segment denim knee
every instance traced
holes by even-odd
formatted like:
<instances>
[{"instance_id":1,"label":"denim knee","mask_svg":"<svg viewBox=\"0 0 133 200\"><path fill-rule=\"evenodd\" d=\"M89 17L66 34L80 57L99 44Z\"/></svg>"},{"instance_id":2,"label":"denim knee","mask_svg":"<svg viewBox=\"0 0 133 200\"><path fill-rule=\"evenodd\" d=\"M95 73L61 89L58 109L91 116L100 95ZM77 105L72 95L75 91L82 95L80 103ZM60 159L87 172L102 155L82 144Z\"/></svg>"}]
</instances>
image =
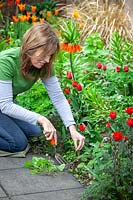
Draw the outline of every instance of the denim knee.
<instances>
[{"instance_id":1,"label":"denim knee","mask_svg":"<svg viewBox=\"0 0 133 200\"><path fill-rule=\"evenodd\" d=\"M14 119L12 119L8 116L0 112L0 139L1 137L0 144L0 148L7 151L14 152L23 151L26 147L28 143L28 140L23 130L15 123Z\"/></svg>"},{"instance_id":2,"label":"denim knee","mask_svg":"<svg viewBox=\"0 0 133 200\"><path fill-rule=\"evenodd\" d=\"M19 141L20 140L16 141L12 142L14 143L9 143L10 148L10 152L17 152L22 151L27 147L28 143L28 142L27 138L24 138L22 139Z\"/></svg>"}]
</instances>

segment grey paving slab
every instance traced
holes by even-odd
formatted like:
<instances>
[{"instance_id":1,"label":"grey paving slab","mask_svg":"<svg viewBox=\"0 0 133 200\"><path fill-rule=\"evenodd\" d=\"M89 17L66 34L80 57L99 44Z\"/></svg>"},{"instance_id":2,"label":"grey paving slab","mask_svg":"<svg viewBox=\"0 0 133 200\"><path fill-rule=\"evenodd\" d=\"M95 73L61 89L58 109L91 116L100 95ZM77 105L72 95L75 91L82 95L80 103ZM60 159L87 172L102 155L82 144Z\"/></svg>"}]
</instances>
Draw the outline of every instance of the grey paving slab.
<instances>
[{"instance_id":1,"label":"grey paving slab","mask_svg":"<svg viewBox=\"0 0 133 200\"><path fill-rule=\"evenodd\" d=\"M19 168L23 167L23 165L27 159L28 160L31 159L33 155L31 154L29 154L25 157L27 158L20 158L6 157L0 157L0 170L4 169ZM36 154L35 156L37 156Z\"/></svg>"},{"instance_id":2,"label":"grey paving slab","mask_svg":"<svg viewBox=\"0 0 133 200\"><path fill-rule=\"evenodd\" d=\"M0 199L2 197L6 197L6 195L2 188L0 186Z\"/></svg>"},{"instance_id":3,"label":"grey paving slab","mask_svg":"<svg viewBox=\"0 0 133 200\"><path fill-rule=\"evenodd\" d=\"M72 190L64 190L60 191L48 192L42 193L32 194L17 196L12 197L11 199L14 200L40 200L44 199L45 200L58 200L56 199L61 200L80 200L80 195L82 192L82 190L80 189L74 189Z\"/></svg>"},{"instance_id":4,"label":"grey paving slab","mask_svg":"<svg viewBox=\"0 0 133 200\"><path fill-rule=\"evenodd\" d=\"M62 172L56 175L57 176L52 176L34 175L30 174L30 170L21 168L20 169L0 170L0 180L2 180L2 185L10 196L17 195L26 194L30 193L43 192L55 190L69 189L78 188L82 188L82 187L75 179L72 175L66 172Z\"/></svg>"}]
</instances>

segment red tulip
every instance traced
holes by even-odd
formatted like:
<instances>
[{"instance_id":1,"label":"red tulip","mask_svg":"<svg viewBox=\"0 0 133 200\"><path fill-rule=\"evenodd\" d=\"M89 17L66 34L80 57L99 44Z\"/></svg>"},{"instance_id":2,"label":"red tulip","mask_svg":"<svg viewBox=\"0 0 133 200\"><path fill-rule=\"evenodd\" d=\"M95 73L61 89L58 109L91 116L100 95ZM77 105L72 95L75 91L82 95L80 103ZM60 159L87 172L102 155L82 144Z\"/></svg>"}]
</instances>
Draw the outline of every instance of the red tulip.
<instances>
[{"instance_id":1,"label":"red tulip","mask_svg":"<svg viewBox=\"0 0 133 200\"><path fill-rule=\"evenodd\" d=\"M72 85L73 87L77 87L78 83L76 81L72 81Z\"/></svg>"},{"instance_id":2,"label":"red tulip","mask_svg":"<svg viewBox=\"0 0 133 200\"><path fill-rule=\"evenodd\" d=\"M96 65L98 69L101 69L102 67L102 63L98 62Z\"/></svg>"},{"instance_id":3,"label":"red tulip","mask_svg":"<svg viewBox=\"0 0 133 200\"><path fill-rule=\"evenodd\" d=\"M117 132L117 131L111 134L113 134L113 139L116 141L120 141L124 140L125 143L128 139L128 137L127 136L123 136L122 133L123 132Z\"/></svg>"},{"instance_id":4,"label":"red tulip","mask_svg":"<svg viewBox=\"0 0 133 200\"><path fill-rule=\"evenodd\" d=\"M130 71L129 70L128 66L124 66L124 71L126 72Z\"/></svg>"},{"instance_id":5,"label":"red tulip","mask_svg":"<svg viewBox=\"0 0 133 200\"><path fill-rule=\"evenodd\" d=\"M107 67L105 64L103 67L104 72L105 70L106 72Z\"/></svg>"},{"instance_id":6,"label":"red tulip","mask_svg":"<svg viewBox=\"0 0 133 200\"><path fill-rule=\"evenodd\" d=\"M128 118L128 119L126 123L128 126L133 127L133 118Z\"/></svg>"},{"instance_id":7,"label":"red tulip","mask_svg":"<svg viewBox=\"0 0 133 200\"><path fill-rule=\"evenodd\" d=\"M81 84L77 84L76 88L77 88L78 91L82 91L82 87Z\"/></svg>"},{"instance_id":8,"label":"red tulip","mask_svg":"<svg viewBox=\"0 0 133 200\"><path fill-rule=\"evenodd\" d=\"M70 88L65 88L64 91L67 95L70 94Z\"/></svg>"},{"instance_id":9,"label":"red tulip","mask_svg":"<svg viewBox=\"0 0 133 200\"><path fill-rule=\"evenodd\" d=\"M67 100L69 104L71 103L71 99L69 97Z\"/></svg>"},{"instance_id":10,"label":"red tulip","mask_svg":"<svg viewBox=\"0 0 133 200\"><path fill-rule=\"evenodd\" d=\"M111 126L112 125L108 122L107 121L106 128L110 128Z\"/></svg>"},{"instance_id":11,"label":"red tulip","mask_svg":"<svg viewBox=\"0 0 133 200\"><path fill-rule=\"evenodd\" d=\"M114 132L113 133L113 139L116 141L122 141L123 137L122 132L116 132L118 131Z\"/></svg>"},{"instance_id":12,"label":"red tulip","mask_svg":"<svg viewBox=\"0 0 133 200\"><path fill-rule=\"evenodd\" d=\"M15 0L15 4L17 5L21 3L19 2L22 0Z\"/></svg>"},{"instance_id":13,"label":"red tulip","mask_svg":"<svg viewBox=\"0 0 133 200\"><path fill-rule=\"evenodd\" d=\"M72 79L72 73L67 71L67 77L68 79Z\"/></svg>"},{"instance_id":14,"label":"red tulip","mask_svg":"<svg viewBox=\"0 0 133 200\"><path fill-rule=\"evenodd\" d=\"M127 136L122 136L122 138L125 142L129 139L128 138Z\"/></svg>"},{"instance_id":15,"label":"red tulip","mask_svg":"<svg viewBox=\"0 0 133 200\"><path fill-rule=\"evenodd\" d=\"M125 112L130 115L133 113L133 107L129 107L125 109Z\"/></svg>"},{"instance_id":16,"label":"red tulip","mask_svg":"<svg viewBox=\"0 0 133 200\"><path fill-rule=\"evenodd\" d=\"M12 0L8 0L7 4L8 2L8 6L12 6L13 5L13 1Z\"/></svg>"},{"instance_id":17,"label":"red tulip","mask_svg":"<svg viewBox=\"0 0 133 200\"><path fill-rule=\"evenodd\" d=\"M85 131L86 127L84 124L81 124L77 127L81 130L79 131L83 131L81 132Z\"/></svg>"},{"instance_id":18,"label":"red tulip","mask_svg":"<svg viewBox=\"0 0 133 200\"><path fill-rule=\"evenodd\" d=\"M110 112L110 115L109 115L111 119L115 119L116 117L116 112Z\"/></svg>"},{"instance_id":19,"label":"red tulip","mask_svg":"<svg viewBox=\"0 0 133 200\"><path fill-rule=\"evenodd\" d=\"M120 72L120 68L121 69L118 65L115 70L116 72Z\"/></svg>"}]
</instances>

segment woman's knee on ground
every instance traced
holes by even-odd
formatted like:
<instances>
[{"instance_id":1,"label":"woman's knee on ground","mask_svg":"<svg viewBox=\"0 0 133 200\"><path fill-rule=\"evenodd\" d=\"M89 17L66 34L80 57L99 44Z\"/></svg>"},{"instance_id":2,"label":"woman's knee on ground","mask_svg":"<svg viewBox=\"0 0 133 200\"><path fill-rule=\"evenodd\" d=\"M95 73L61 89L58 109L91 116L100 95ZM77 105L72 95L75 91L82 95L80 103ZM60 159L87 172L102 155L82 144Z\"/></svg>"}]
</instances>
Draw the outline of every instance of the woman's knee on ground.
<instances>
[{"instance_id":1,"label":"woman's knee on ground","mask_svg":"<svg viewBox=\"0 0 133 200\"><path fill-rule=\"evenodd\" d=\"M14 141L14 139L10 140L11 141L5 140L5 139L0 137L0 150L7 151L13 153L23 151L27 146L28 142L27 138L25 141L25 139L20 141Z\"/></svg>"},{"instance_id":2,"label":"woman's knee on ground","mask_svg":"<svg viewBox=\"0 0 133 200\"><path fill-rule=\"evenodd\" d=\"M13 152L17 152L25 150L26 146L27 148L28 142L28 141L26 137L22 138L20 139L22 140L18 140L14 141L14 144L9 143L11 144L9 144L10 146L10 151Z\"/></svg>"},{"instance_id":3,"label":"woman's knee on ground","mask_svg":"<svg viewBox=\"0 0 133 200\"><path fill-rule=\"evenodd\" d=\"M27 148L28 142L28 141L26 137L22 137L24 138L20 138L22 139L20 140L15 141L14 145L15 144L13 149L11 149L15 151L13 152L17 152L25 150L26 146Z\"/></svg>"}]
</instances>

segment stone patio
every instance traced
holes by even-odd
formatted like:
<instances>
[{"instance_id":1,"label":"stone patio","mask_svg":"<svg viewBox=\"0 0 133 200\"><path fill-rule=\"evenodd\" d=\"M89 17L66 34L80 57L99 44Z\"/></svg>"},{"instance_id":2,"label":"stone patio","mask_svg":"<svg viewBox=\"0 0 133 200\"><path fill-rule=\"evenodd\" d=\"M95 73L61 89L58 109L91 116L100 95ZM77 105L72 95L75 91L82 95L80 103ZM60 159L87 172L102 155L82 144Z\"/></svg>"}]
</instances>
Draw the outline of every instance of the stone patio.
<instances>
[{"instance_id":1,"label":"stone patio","mask_svg":"<svg viewBox=\"0 0 133 200\"><path fill-rule=\"evenodd\" d=\"M31 159L33 155L32 154L28 154L26 158L18 158L4 157L0 157L0 200L43 200L41 199L50 200L54 200L58 199L63 200L80 200L80 195L83 191L84 189L76 179L71 174L66 171L65 172L61 172L54 176L40 175L32 175L29 169L25 169L23 166L26 160L31 160Z\"/></svg>"}]
</instances>

